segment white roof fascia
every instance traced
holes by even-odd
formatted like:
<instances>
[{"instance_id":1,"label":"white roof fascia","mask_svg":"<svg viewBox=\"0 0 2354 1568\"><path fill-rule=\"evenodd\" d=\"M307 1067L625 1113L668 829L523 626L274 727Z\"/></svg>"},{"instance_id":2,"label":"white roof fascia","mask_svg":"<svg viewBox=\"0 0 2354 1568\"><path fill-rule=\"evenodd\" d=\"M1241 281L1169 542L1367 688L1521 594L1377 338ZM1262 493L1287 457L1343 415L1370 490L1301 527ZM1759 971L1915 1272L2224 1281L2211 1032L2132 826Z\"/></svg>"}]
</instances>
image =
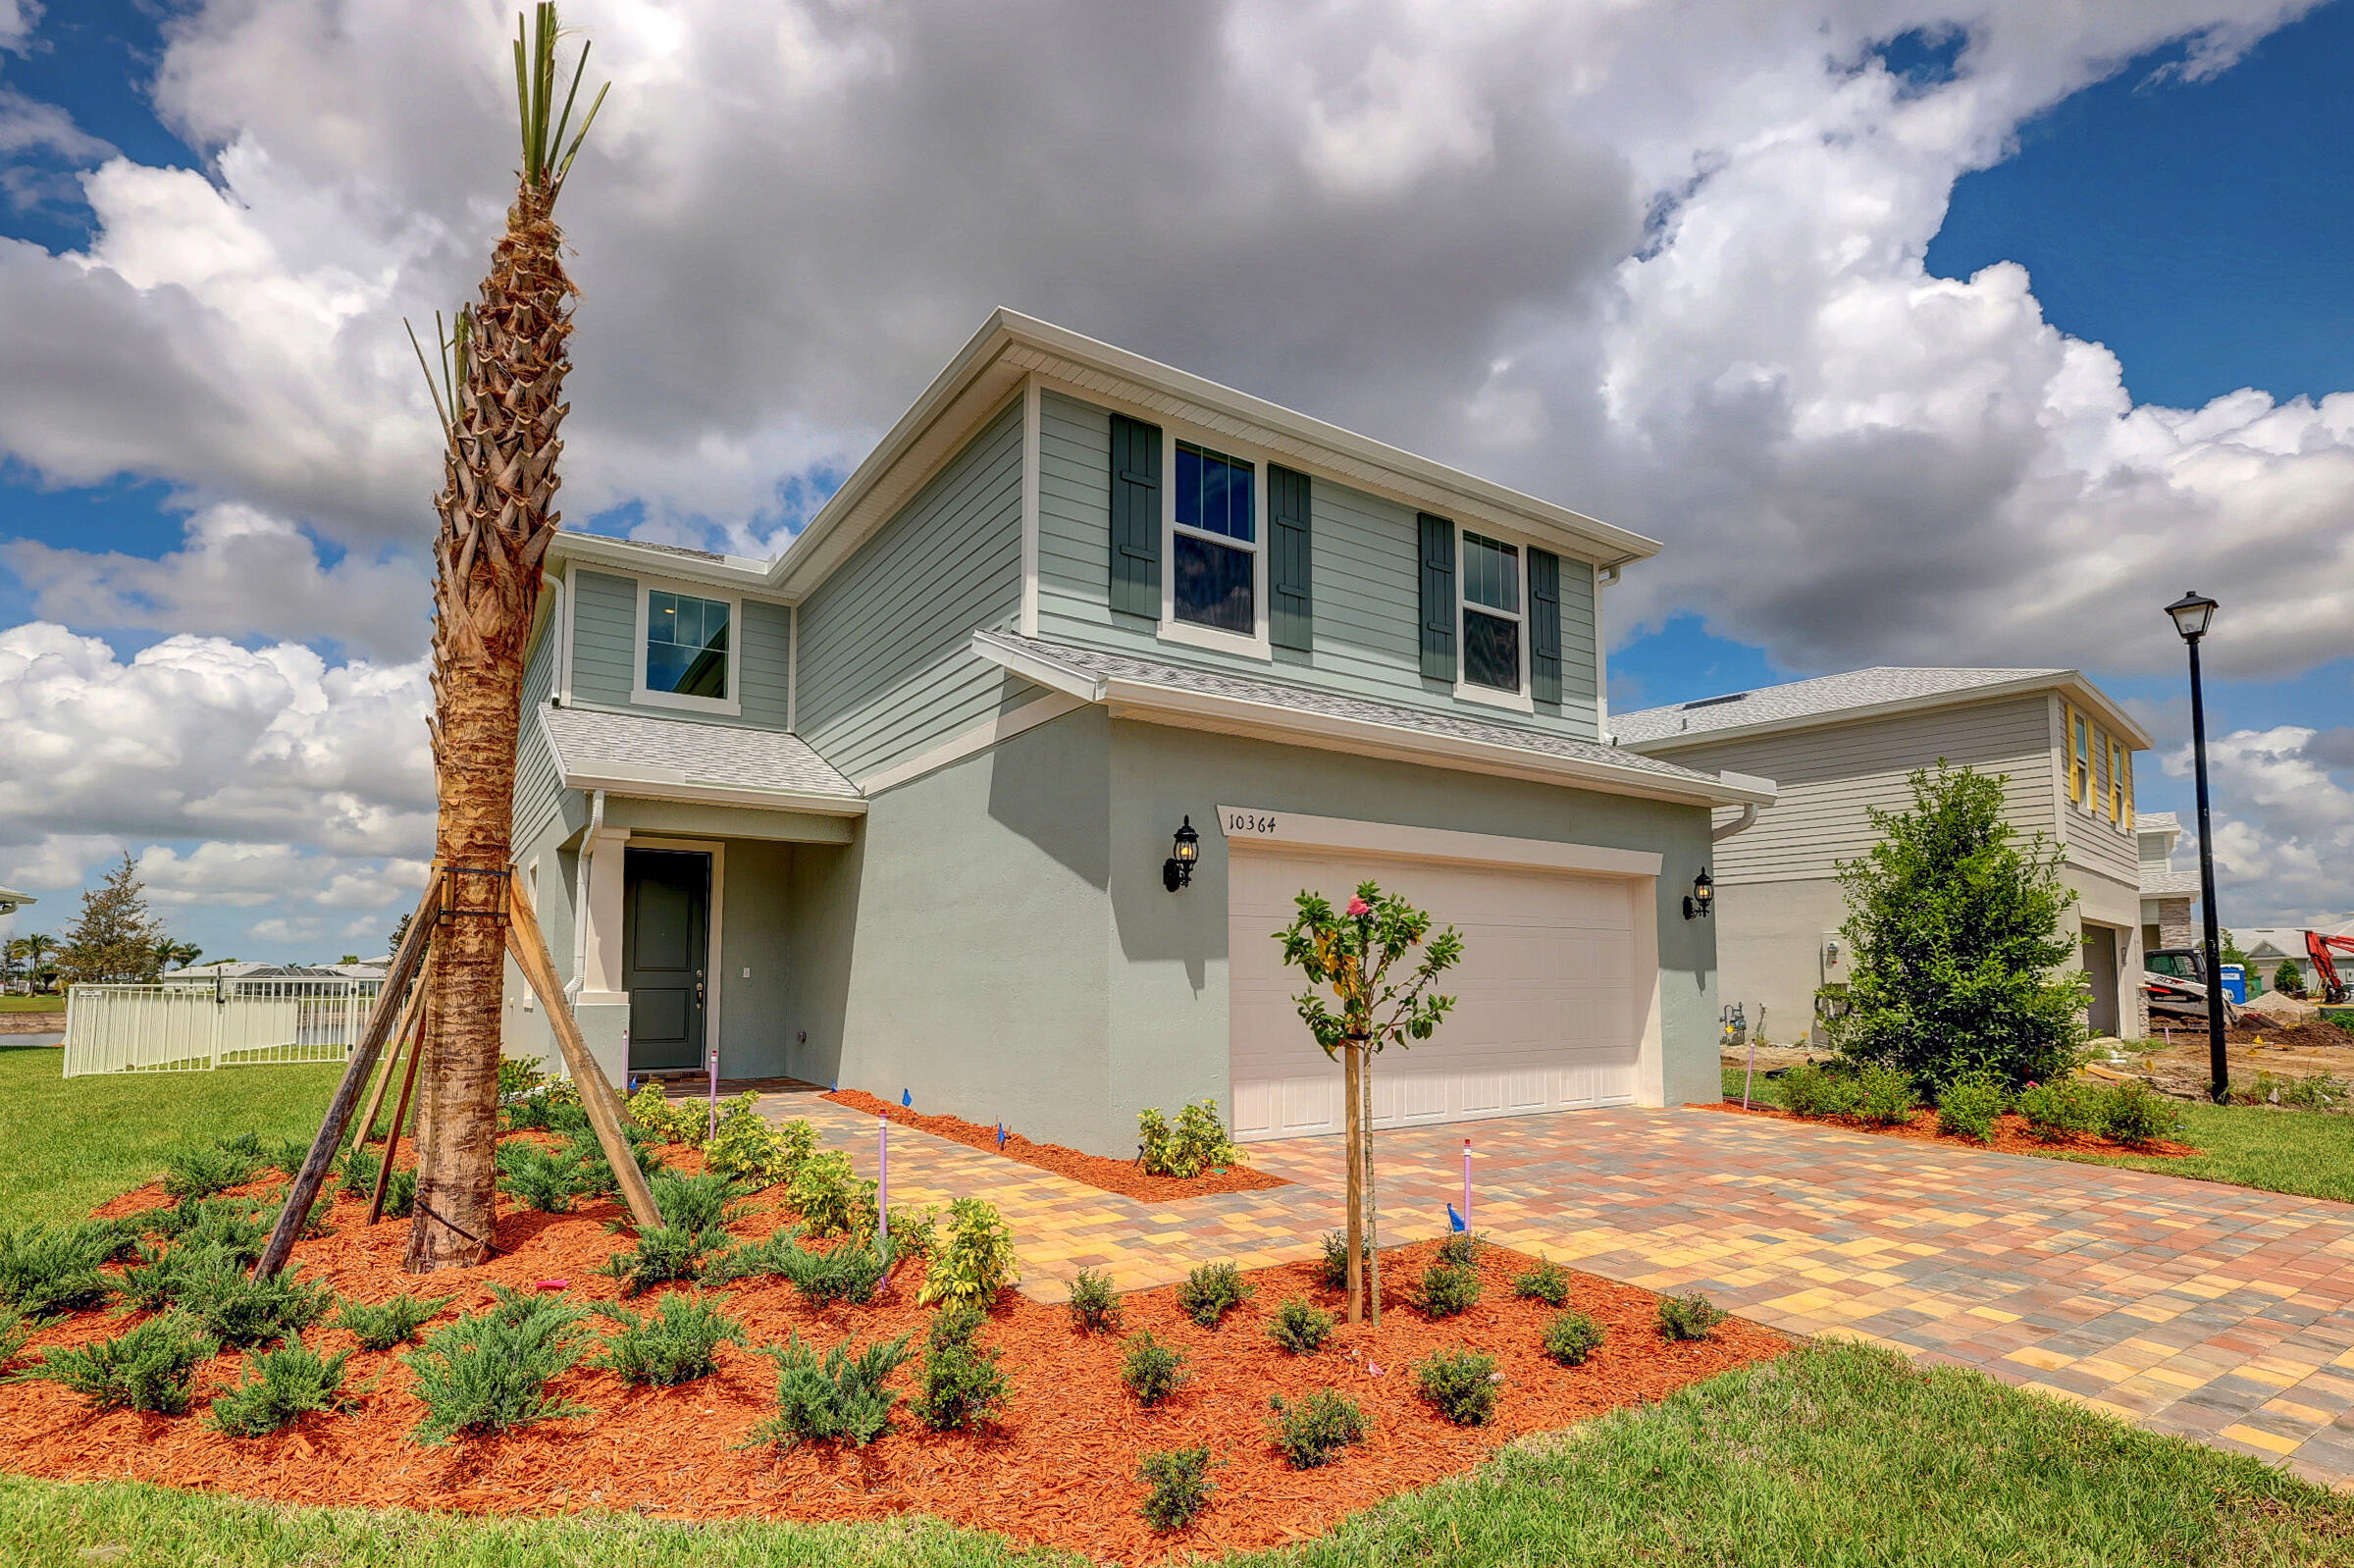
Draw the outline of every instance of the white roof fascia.
<instances>
[{"instance_id":1,"label":"white roof fascia","mask_svg":"<svg viewBox=\"0 0 2354 1568\"><path fill-rule=\"evenodd\" d=\"M1606 568L1648 557L1663 548L1658 542L1054 325L1000 306L768 568L772 590L795 602L809 593L911 494L966 434L960 423L937 435L932 427L964 401L966 418L974 422L996 409L1033 371L1215 429L1223 429L1345 481L1431 509L1490 517Z\"/></svg>"},{"instance_id":2,"label":"white roof fascia","mask_svg":"<svg viewBox=\"0 0 2354 1568\"><path fill-rule=\"evenodd\" d=\"M865 800L807 792L702 783L689 778L680 770L601 760L583 768L566 770L560 775L563 788L585 791L604 790L613 795L632 798L745 807L841 816L860 816L867 811Z\"/></svg>"},{"instance_id":3,"label":"white roof fascia","mask_svg":"<svg viewBox=\"0 0 2354 1568\"><path fill-rule=\"evenodd\" d=\"M571 560L592 568L605 567L637 576L659 576L764 597L777 597L770 582L768 561L730 555L713 561L604 535L559 530L546 556L550 569L559 560Z\"/></svg>"},{"instance_id":4,"label":"white roof fascia","mask_svg":"<svg viewBox=\"0 0 2354 1568\"><path fill-rule=\"evenodd\" d=\"M2152 749L2155 740L2076 670L2038 672L2018 679L1767 720L1744 725L1726 725L1645 740L1618 742L1624 749L1648 755L1754 736L1836 725L1850 722L1958 706L2048 690L2064 692L2101 718L2105 726L2130 743L2131 751Z\"/></svg>"},{"instance_id":5,"label":"white roof fascia","mask_svg":"<svg viewBox=\"0 0 2354 1568\"><path fill-rule=\"evenodd\" d=\"M1736 774L1724 779L1684 781L1646 770L1561 757L1500 742L1489 742L1116 677L1090 680L1012 651L983 635L974 638L973 651L1013 671L1087 701L1105 704L1115 717L1133 717L1166 724L1281 741L1310 747L1630 796L1710 806L1772 805L1778 796L1770 782Z\"/></svg>"}]
</instances>

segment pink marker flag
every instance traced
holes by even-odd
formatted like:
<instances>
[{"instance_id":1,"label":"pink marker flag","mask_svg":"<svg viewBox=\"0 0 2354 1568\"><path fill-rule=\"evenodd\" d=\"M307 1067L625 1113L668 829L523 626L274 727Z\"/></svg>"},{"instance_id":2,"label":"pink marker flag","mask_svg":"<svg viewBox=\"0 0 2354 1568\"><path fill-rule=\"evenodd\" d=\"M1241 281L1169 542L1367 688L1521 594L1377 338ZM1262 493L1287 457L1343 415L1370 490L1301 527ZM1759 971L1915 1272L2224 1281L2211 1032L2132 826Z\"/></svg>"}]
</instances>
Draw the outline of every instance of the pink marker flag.
<instances>
[{"instance_id":1,"label":"pink marker flag","mask_svg":"<svg viewBox=\"0 0 2354 1568\"><path fill-rule=\"evenodd\" d=\"M1471 1230L1473 1223L1472 1198L1473 1186L1471 1139L1465 1138L1463 1148L1463 1202L1462 1211L1466 1232Z\"/></svg>"}]
</instances>

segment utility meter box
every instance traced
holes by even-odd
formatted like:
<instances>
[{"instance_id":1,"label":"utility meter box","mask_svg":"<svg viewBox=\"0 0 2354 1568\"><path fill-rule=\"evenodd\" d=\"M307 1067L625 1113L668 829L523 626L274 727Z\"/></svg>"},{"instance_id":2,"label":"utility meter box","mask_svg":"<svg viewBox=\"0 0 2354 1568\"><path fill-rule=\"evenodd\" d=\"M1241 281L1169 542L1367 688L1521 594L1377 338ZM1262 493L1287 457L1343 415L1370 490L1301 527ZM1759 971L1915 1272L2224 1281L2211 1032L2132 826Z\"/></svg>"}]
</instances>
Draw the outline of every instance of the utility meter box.
<instances>
[{"instance_id":1,"label":"utility meter box","mask_svg":"<svg viewBox=\"0 0 2354 1568\"><path fill-rule=\"evenodd\" d=\"M1852 957L1849 943L1841 932L1823 932L1819 949L1822 984L1846 983L1852 976Z\"/></svg>"}]
</instances>

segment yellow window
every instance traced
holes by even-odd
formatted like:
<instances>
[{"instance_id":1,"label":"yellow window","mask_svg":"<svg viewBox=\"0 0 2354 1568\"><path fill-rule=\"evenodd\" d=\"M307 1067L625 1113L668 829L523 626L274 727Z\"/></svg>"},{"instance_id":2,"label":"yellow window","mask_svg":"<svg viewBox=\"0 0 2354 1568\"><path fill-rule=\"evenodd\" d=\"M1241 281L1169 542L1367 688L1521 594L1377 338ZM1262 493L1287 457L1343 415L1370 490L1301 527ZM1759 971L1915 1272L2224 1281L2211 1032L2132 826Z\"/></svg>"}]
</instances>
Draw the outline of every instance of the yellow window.
<instances>
[{"instance_id":1,"label":"yellow window","mask_svg":"<svg viewBox=\"0 0 2354 1568\"><path fill-rule=\"evenodd\" d=\"M2071 739L2069 762L2069 797L2072 803L2089 806L2089 727L2085 717L2068 709Z\"/></svg>"},{"instance_id":2,"label":"yellow window","mask_svg":"<svg viewBox=\"0 0 2354 1568\"><path fill-rule=\"evenodd\" d=\"M2130 828L2132 819L2131 754L2121 743L2113 743L2111 755L2111 813L2120 828Z\"/></svg>"}]
</instances>

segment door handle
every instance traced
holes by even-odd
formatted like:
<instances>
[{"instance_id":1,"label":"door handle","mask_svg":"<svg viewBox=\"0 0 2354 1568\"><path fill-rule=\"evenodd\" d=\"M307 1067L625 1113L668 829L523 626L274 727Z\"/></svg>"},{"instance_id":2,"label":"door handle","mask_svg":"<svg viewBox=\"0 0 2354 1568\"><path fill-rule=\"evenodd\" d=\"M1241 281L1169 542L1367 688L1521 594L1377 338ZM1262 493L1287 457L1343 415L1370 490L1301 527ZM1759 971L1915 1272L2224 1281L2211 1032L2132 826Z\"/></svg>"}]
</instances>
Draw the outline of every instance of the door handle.
<instances>
[{"instance_id":1,"label":"door handle","mask_svg":"<svg viewBox=\"0 0 2354 1568\"><path fill-rule=\"evenodd\" d=\"M699 980L696 985L696 994L698 1005L703 1005L705 1001L705 983Z\"/></svg>"}]
</instances>

